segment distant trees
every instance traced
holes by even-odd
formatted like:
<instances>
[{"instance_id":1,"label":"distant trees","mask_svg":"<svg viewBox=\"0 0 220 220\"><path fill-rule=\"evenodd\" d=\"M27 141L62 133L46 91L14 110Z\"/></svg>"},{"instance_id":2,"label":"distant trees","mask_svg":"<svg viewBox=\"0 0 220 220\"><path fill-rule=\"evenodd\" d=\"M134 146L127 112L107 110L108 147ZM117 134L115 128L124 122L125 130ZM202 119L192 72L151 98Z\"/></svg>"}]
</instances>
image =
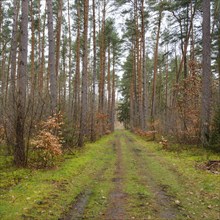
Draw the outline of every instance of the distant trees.
<instances>
[{"instance_id":1,"label":"distant trees","mask_svg":"<svg viewBox=\"0 0 220 220\"><path fill-rule=\"evenodd\" d=\"M219 18L216 11L220 10L218 1L209 2L203 1L202 9L198 1L144 1L139 1L117 1L118 4L126 3L128 8L122 13L127 14L127 18L124 37L126 44L128 56L123 66L124 73L121 82L121 91L123 96L123 100L119 105L119 120L123 122L125 126L133 130L145 130L150 131L167 134L174 136L177 141L197 144L201 143L205 146L209 146L211 124L215 109L218 109L219 103L218 93L219 85L219 68L217 68L218 56L217 42ZM203 20L203 30L196 24ZM145 25L143 29L143 14L145 14ZM214 51L213 56L209 56L211 48ZM212 28L208 23L213 19ZM143 117L148 119L146 120L142 118L144 112L148 114ZM146 41L144 41L143 31L145 36L147 36ZM211 13L208 14L208 6ZM146 44L140 44L141 41ZM143 74L142 78L139 74ZM150 15L148 18L146 14Z\"/></svg>"},{"instance_id":2,"label":"distant trees","mask_svg":"<svg viewBox=\"0 0 220 220\"><path fill-rule=\"evenodd\" d=\"M62 126L62 132L64 136L65 146L83 146L85 142L89 140L93 141L102 135L114 130L115 113L116 83L117 79L116 70L118 64L119 52L121 43L113 20L107 21L107 1L101 2L93 0L91 9L88 1L77 0L73 2L60 0L53 1L48 0L44 3L40 0L23 1L15 0L13 2L7 1L0 2L0 46L1 50L0 57L0 98L1 102L0 111L0 128L8 145L8 154L14 153L14 161L17 166L25 166L34 152L32 138L38 134L39 125L42 121L47 122L49 118L62 114L65 122ZM30 41L30 53L26 52ZM30 25L30 33L28 36L28 25Z\"/></svg>"},{"instance_id":3,"label":"distant trees","mask_svg":"<svg viewBox=\"0 0 220 220\"><path fill-rule=\"evenodd\" d=\"M65 142L65 146L82 146L88 140L94 141L102 135L114 131L114 125L117 107L119 113L118 118L124 123L125 127L134 131L138 129L146 132L150 130L175 136L179 142L202 143L207 146L212 135L212 119L218 110L219 106L220 88L219 73L220 69L219 24L219 1L203 1L202 5L197 1L188 0L176 1L113 0L109 1L85 0L66 1L60 0L48 0L44 3L40 0L17 0L9 1L0 1L0 127L7 145L7 153L14 154L14 161L17 166L25 166L33 149L31 141L38 132L38 124L57 114L62 114L65 122L62 126ZM114 16L110 13L117 9L121 11L125 19L121 38ZM124 97L118 106L116 100L119 64L124 72L120 85L120 95ZM123 65L119 57L127 56ZM203 18L203 29L198 25ZM30 54L26 51L30 42ZM28 25L30 30L28 35Z\"/></svg>"}]
</instances>

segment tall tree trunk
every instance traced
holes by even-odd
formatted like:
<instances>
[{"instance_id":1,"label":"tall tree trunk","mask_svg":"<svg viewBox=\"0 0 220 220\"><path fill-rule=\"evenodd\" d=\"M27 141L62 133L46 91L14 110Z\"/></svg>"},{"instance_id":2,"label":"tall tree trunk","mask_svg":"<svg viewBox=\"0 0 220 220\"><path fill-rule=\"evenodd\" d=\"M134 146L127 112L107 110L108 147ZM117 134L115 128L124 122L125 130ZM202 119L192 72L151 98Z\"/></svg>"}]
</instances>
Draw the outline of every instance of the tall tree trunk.
<instances>
[{"instance_id":1,"label":"tall tree trunk","mask_svg":"<svg viewBox=\"0 0 220 220\"><path fill-rule=\"evenodd\" d=\"M86 133L87 129L86 125L87 123L87 87L88 81L87 83L88 71L88 41L88 18L89 4L89 0L84 0L84 24L83 43L83 60L82 79L82 90L81 109L80 128L79 138L78 142L78 146L83 146Z\"/></svg>"},{"instance_id":2,"label":"tall tree trunk","mask_svg":"<svg viewBox=\"0 0 220 220\"><path fill-rule=\"evenodd\" d=\"M30 85L31 95L31 100L33 106L35 87L35 24L33 10L34 10L33 7L34 7L33 4L33 0L29 1L31 2L30 10L31 20L31 81Z\"/></svg>"},{"instance_id":3,"label":"tall tree trunk","mask_svg":"<svg viewBox=\"0 0 220 220\"><path fill-rule=\"evenodd\" d=\"M115 53L113 50L113 63L112 78L112 93L111 97L112 101L111 106L111 132L115 131L114 130L115 120Z\"/></svg>"},{"instance_id":4,"label":"tall tree trunk","mask_svg":"<svg viewBox=\"0 0 220 220\"><path fill-rule=\"evenodd\" d=\"M100 74L99 91L99 113L104 114L104 97L105 79L105 61L106 63L105 54L105 48L106 50L105 41L105 26L106 8L106 0L104 0L103 3L103 11L102 24L100 38ZM104 121L101 118L100 129L100 134L102 135L104 133L105 127Z\"/></svg>"},{"instance_id":5,"label":"tall tree trunk","mask_svg":"<svg viewBox=\"0 0 220 220\"><path fill-rule=\"evenodd\" d=\"M14 0L13 5L14 3L13 16L13 25L12 30L11 49L10 54L11 58L10 79L11 79L10 83L9 98L9 109L8 113L9 117L11 123L6 123L7 141L9 146L13 146L15 141L14 137L15 129L14 123L16 119L16 103L16 96L15 91L16 85L15 81L16 75L17 61L16 63L17 55L17 50L18 44L17 40L18 32L18 16L20 8L20 0Z\"/></svg>"},{"instance_id":6,"label":"tall tree trunk","mask_svg":"<svg viewBox=\"0 0 220 220\"><path fill-rule=\"evenodd\" d=\"M93 85L92 92L92 101L91 118L91 141L95 141L96 137L95 130L95 116L96 108L95 110L96 102L95 104L96 89L96 85L95 87L96 81L96 9L95 0L93 0L93 33L93 72L92 87Z\"/></svg>"},{"instance_id":7,"label":"tall tree trunk","mask_svg":"<svg viewBox=\"0 0 220 220\"><path fill-rule=\"evenodd\" d=\"M20 57L18 72L18 86L17 105L17 109L16 130L16 141L14 153L14 162L16 166L24 166L26 161L25 154L25 115L26 97L27 75L27 60L28 38L28 0L22 0L22 9L21 26Z\"/></svg>"},{"instance_id":8,"label":"tall tree trunk","mask_svg":"<svg viewBox=\"0 0 220 220\"><path fill-rule=\"evenodd\" d=\"M166 70L165 85L165 131L169 130L168 129L168 79L169 63L169 59L168 55L167 53L166 63ZM168 45L167 47L167 52L168 54Z\"/></svg>"},{"instance_id":9,"label":"tall tree trunk","mask_svg":"<svg viewBox=\"0 0 220 220\"><path fill-rule=\"evenodd\" d=\"M139 29L138 14L138 1L136 0L134 2L134 14L135 24L136 42L136 62L137 68L136 66L137 74L137 85L138 85L137 89L137 93L138 111L138 126L142 129L144 129L143 111L142 93L142 79L141 62L141 54L140 39Z\"/></svg>"},{"instance_id":10,"label":"tall tree trunk","mask_svg":"<svg viewBox=\"0 0 220 220\"><path fill-rule=\"evenodd\" d=\"M190 58L192 62L193 61L194 63L195 59L195 48L194 43L195 45L194 38L194 23L192 19L192 23L191 38ZM191 0L190 7L191 15L191 19L193 16L193 10L194 12L193 7L193 0ZM193 72L190 74L194 75L195 73L195 66L194 64L191 71Z\"/></svg>"},{"instance_id":11,"label":"tall tree trunk","mask_svg":"<svg viewBox=\"0 0 220 220\"><path fill-rule=\"evenodd\" d=\"M12 112L14 112L15 94L15 85L16 67L17 49L17 36L18 18L19 10L20 0L14 0L13 21L12 37L11 46L11 84L10 99L12 107Z\"/></svg>"},{"instance_id":12,"label":"tall tree trunk","mask_svg":"<svg viewBox=\"0 0 220 220\"><path fill-rule=\"evenodd\" d=\"M107 79L107 83L108 99L108 103L107 107L108 111L107 109L109 120L109 124L111 124L111 100L112 102L111 97L111 78L110 67L111 63L110 54L110 41L108 44L108 64Z\"/></svg>"},{"instance_id":13,"label":"tall tree trunk","mask_svg":"<svg viewBox=\"0 0 220 220\"><path fill-rule=\"evenodd\" d=\"M61 34L62 18L62 14L63 0L59 0L58 3L57 20L56 37L56 62L55 66L56 76L56 81L58 81L59 77L59 71L60 65L59 67L60 61L60 48ZM58 104L59 102L59 108L61 107L61 103L60 96L59 94L59 99ZM59 87L59 92L60 90L60 85ZM59 93L60 95L60 92Z\"/></svg>"},{"instance_id":14,"label":"tall tree trunk","mask_svg":"<svg viewBox=\"0 0 220 220\"><path fill-rule=\"evenodd\" d=\"M80 101L80 26L81 26L80 22L81 18L80 11L80 4L79 0L77 0L77 31L76 48L76 68L74 82L74 120L77 126L78 126L79 121L79 117Z\"/></svg>"},{"instance_id":15,"label":"tall tree trunk","mask_svg":"<svg viewBox=\"0 0 220 220\"><path fill-rule=\"evenodd\" d=\"M218 93L219 91L218 106L220 106L220 16L218 16L218 24L217 26L218 30L217 34L218 32L218 40L217 38L218 44L218 53L217 58L218 72L219 84L218 89L219 89ZM220 7L219 10L220 12Z\"/></svg>"},{"instance_id":16,"label":"tall tree trunk","mask_svg":"<svg viewBox=\"0 0 220 220\"><path fill-rule=\"evenodd\" d=\"M1 54L2 52L1 68L1 79L0 77L1 85L1 89L0 93L2 98L2 105L4 109L6 107L5 103L6 99L6 73L5 69L7 68L5 68L6 62L6 43L5 43L2 49Z\"/></svg>"},{"instance_id":17,"label":"tall tree trunk","mask_svg":"<svg viewBox=\"0 0 220 220\"><path fill-rule=\"evenodd\" d=\"M133 47L131 51L132 57L132 64L133 62L132 69L130 83L130 125L131 131L133 131L135 124L134 125L135 117L135 103L134 99L135 83L135 67L134 63L136 62L134 62L135 56L134 48L134 44L133 42Z\"/></svg>"},{"instance_id":18,"label":"tall tree trunk","mask_svg":"<svg viewBox=\"0 0 220 220\"><path fill-rule=\"evenodd\" d=\"M45 63L45 49L44 51L45 43L45 34L46 18L46 7L45 5L45 10L44 10L45 12L43 16L43 25L42 30L43 34L42 32L41 48L41 53L40 66L40 70L38 79L39 87L39 94L41 97L44 90L44 79Z\"/></svg>"},{"instance_id":19,"label":"tall tree trunk","mask_svg":"<svg viewBox=\"0 0 220 220\"><path fill-rule=\"evenodd\" d=\"M71 104L71 98L72 84L71 79L72 79L71 75L72 77L72 47L71 49L72 43L71 31L71 27L70 10L70 0L68 0L68 27L69 41L68 39L69 46L68 44L69 48L69 58L68 56L69 64L69 100L68 98L69 102L69 109L68 107L69 115L69 121L72 116L72 112L73 110ZM66 100L66 81L64 84L64 94L65 94L64 96ZM77 41L78 39L78 26L77 28ZM66 78L65 76L64 78ZM76 103L75 104L76 106Z\"/></svg>"},{"instance_id":20,"label":"tall tree trunk","mask_svg":"<svg viewBox=\"0 0 220 220\"><path fill-rule=\"evenodd\" d=\"M42 25L41 20L41 0L38 0L38 13L37 11L38 15L38 20L39 20L37 29L38 35L38 55L37 59L38 61L38 65L40 68L41 56L41 30L42 32L41 27L41 23Z\"/></svg>"},{"instance_id":21,"label":"tall tree trunk","mask_svg":"<svg viewBox=\"0 0 220 220\"><path fill-rule=\"evenodd\" d=\"M148 102L147 85L146 67L145 46L145 30L144 13L144 0L142 0L142 4L141 13L142 19L141 23L142 27L142 41L143 57L142 62L143 86L143 130L146 130L147 128L147 124L148 106Z\"/></svg>"},{"instance_id":22,"label":"tall tree trunk","mask_svg":"<svg viewBox=\"0 0 220 220\"><path fill-rule=\"evenodd\" d=\"M52 4L52 0L48 0L46 1L47 5L48 24L48 29L49 47L49 66L50 84L50 88L51 104L51 108L52 114L55 114L57 110L57 84L55 72L55 46L54 39L53 20L53 15Z\"/></svg>"},{"instance_id":23,"label":"tall tree trunk","mask_svg":"<svg viewBox=\"0 0 220 220\"><path fill-rule=\"evenodd\" d=\"M203 146L207 146L209 142L210 128L211 106L211 53L211 46L210 25L210 0L203 0L202 6L203 10L203 23L202 27L203 33L203 50L202 71L202 98L201 102L202 106L201 113L201 139Z\"/></svg>"},{"instance_id":24,"label":"tall tree trunk","mask_svg":"<svg viewBox=\"0 0 220 220\"><path fill-rule=\"evenodd\" d=\"M156 82L157 78L158 62L158 49L159 43L160 31L162 15L162 9L159 10L158 26L156 39L156 43L154 55L154 68L153 83L152 100L151 112L152 128L154 131L155 129L154 125L155 117L156 101Z\"/></svg>"},{"instance_id":25,"label":"tall tree trunk","mask_svg":"<svg viewBox=\"0 0 220 220\"><path fill-rule=\"evenodd\" d=\"M134 40L134 45L133 62L133 73L134 71L133 78L134 96L134 127L138 127L140 125L139 120L138 106L138 102L137 85L137 65L136 52L137 54L136 47L136 40Z\"/></svg>"},{"instance_id":26,"label":"tall tree trunk","mask_svg":"<svg viewBox=\"0 0 220 220\"><path fill-rule=\"evenodd\" d=\"M62 43L63 41L62 50L63 50L62 53L62 73L61 88L61 92L63 96L62 98L63 108L62 108L65 113L67 109L66 108L66 78L67 80L66 73L66 67L67 51L66 49L67 45L67 37L64 32L62 36Z\"/></svg>"}]
</instances>

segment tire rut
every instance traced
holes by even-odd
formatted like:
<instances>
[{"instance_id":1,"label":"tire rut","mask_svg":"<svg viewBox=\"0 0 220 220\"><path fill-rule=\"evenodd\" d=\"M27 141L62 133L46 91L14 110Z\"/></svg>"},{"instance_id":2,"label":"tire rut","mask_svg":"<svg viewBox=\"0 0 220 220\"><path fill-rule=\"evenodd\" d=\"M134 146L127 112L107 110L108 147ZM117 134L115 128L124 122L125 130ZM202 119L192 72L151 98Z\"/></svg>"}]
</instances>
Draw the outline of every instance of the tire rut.
<instances>
[{"instance_id":1,"label":"tire rut","mask_svg":"<svg viewBox=\"0 0 220 220\"><path fill-rule=\"evenodd\" d=\"M124 171L123 162L123 158L120 140L118 136L114 138L116 139L116 141L115 145L117 158L116 161L116 165L115 163L116 168L114 176L114 178L112 178L112 182L114 182L114 188L112 192L110 193L109 198L109 204L107 208L106 212L104 216L104 219L109 220L118 220L129 219L126 216L125 209L126 195L123 191Z\"/></svg>"},{"instance_id":2,"label":"tire rut","mask_svg":"<svg viewBox=\"0 0 220 220\"><path fill-rule=\"evenodd\" d=\"M62 217L58 220L77 220L84 219L84 213L86 208L89 201L90 196L93 194L93 185L87 186L85 184L84 190L79 193L75 198L74 202L71 205L68 212L64 214L64 217ZM94 180L91 182L98 181L102 181L102 177L108 168L108 164L105 164L105 167L104 167L95 174L95 176L91 177ZM112 148L115 154L116 151L115 146L116 145L114 140L108 144L112 147Z\"/></svg>"},{"instance_id":3,"label":"tire rut","mask_svg":"<svg viewBox=\"0 0 220 220\"><path fill-rule=\"evenodd\" d=\"M138 171L142 181L147 185L154 196L154 203L156 203L152 206L154 207L155 215L160 219L176 219L177 216L179 212L178 208L175 204L174 202L174 198L167 193L167 186L161 185L159 185L153 177L147 165L147 163L142 157L142 150L136 146L139 143L135 143L130 137L124 136L127 146L127 147L133 155L133 156L135 160L138 165ZM149 153L148 157L154 157L155 155L151 153Z\"/></svg>"}]
</instances>

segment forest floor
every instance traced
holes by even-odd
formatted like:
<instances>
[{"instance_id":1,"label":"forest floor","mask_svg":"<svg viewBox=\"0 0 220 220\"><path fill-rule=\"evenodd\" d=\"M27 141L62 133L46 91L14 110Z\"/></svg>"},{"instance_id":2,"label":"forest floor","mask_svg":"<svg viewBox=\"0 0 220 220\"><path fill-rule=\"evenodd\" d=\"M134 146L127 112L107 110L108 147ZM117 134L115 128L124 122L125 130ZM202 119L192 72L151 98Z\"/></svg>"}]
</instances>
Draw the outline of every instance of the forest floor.
<instances>
[{"instance_id":1,"label":"forest floor","mask_svg":"<svg viewBox=\"0 0 220 220\"><path fill-rule=\"evenodd\" d=\"M107 136L94 143L88 144L81 150L77 150L74 155L66 155L64 160L57 169L45 170L15 169L2 162L0 166L0 188L1 192L0 199L0 220L8 219L12 220L23 219L58 219L62 220L83 219L107 220L152 219L207 219L214 220L220 219L220 174L216 171L203 169L207 161L220 159L219 155L197 148L187 148L180 150L165 151L159 143L147 141L127 131L121 130Z\"/></svg>"}]
</instances>

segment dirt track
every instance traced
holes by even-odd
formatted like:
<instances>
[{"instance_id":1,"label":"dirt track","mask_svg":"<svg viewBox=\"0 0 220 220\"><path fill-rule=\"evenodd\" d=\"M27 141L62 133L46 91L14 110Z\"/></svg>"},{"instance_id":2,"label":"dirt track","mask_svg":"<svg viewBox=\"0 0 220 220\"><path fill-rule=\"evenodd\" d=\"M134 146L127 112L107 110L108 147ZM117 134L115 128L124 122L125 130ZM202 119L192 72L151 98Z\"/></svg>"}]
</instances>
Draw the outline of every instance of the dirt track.
<instances>
[{"instance_id":1,"label":"dirt track","mask_svg":"<svg viewBox=\"0 0 220 220\"><path fill-rule=\"evenodd\" d=\"M104 210L100 214L100 216L89 216L84 215L84 212L87 208L88 203L93 191L93 186L88 186L85 191L80 193L71 208L68 214L64 218L65 220L78 219L97 219L116 220L139 219L185 219L186 217L179 205L175 203L175 196L168 193L169 186L164 185L156 180L149 167L146 158L154 158L158 161L158 156L150 152L130 137L125 134L120 135L116 135L110 146L112 147L116 158L114 166L114 171L111 180L113 187L105 201L107 201ZM133 170L138 176L135 181L136 186L144 188L149 191L150 196L146 196L140 192L130 194L126 187L132 180L132 173L130 173L130 164L135 164ZM108 169L108 164L106 167L102 169L102 172L97 174L92 177L97 181L103 181L102 176L104 172Z\"/></svg>"}]
</instances>

